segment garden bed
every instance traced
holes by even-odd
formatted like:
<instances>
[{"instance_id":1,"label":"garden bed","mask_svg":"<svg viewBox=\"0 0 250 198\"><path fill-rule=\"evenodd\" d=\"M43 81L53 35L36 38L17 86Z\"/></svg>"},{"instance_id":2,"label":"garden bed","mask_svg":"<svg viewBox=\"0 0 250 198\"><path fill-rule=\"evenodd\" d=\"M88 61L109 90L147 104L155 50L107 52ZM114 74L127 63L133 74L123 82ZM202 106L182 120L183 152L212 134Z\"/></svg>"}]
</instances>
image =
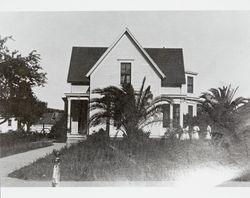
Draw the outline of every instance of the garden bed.
<instances>
[{"instance_id":1,"label":"garden bed","mask_svg":"<svg viewBox=\"0 0 250 198\"><path fill-rule=\"evenodd\" d=\"M198 168L210 168L214 170L217 166L222 167L241 167L247 160L244 152L236 150L230 150L215 146L211 142L201 141L197 141L153 140L151 139L138 146L131 153L128 148L127 144L122 141L112 141L108 144L88 140L68 148L62 149L60 157L61 161L61 180L66 181L142 181L172 181L180 178L192 170ZM32 164L10 173L9 176L22 179L31 180L51 180L53 166L55 157L52 153L43 158L39 159Z\"/></svg>"}]
</instances>

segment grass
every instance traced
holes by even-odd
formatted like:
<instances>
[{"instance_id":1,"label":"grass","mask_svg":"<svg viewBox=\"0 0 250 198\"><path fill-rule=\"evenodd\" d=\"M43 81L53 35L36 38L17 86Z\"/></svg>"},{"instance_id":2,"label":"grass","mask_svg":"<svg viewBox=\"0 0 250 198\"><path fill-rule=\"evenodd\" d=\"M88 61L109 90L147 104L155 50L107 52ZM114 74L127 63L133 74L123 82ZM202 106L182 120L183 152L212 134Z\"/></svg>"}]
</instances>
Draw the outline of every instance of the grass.
<instances>
[{"instance_id":1,"label":"grass","mask_svg":"<svg viewBox=\"0 0 250 198\"><path fill-rule=\"evenodd\" d=\"M15 154L31 150L44 147L51 146L52 144L52 142L47 139L43 134L35 134L20 132L9 132L11 133L1 134L0 135L0 157L4 157Z\"/></svg>"},{"instance_id":2,"label":"grass","mask_svg":"<svg viewBox=\"0 0 250 198\"><path fill-rule=\"evenodd\" d=\"M142 144L137 144L135 149L131 152L126 143L122 141L112 141L108 144L91 140L80 143L71 147L62 149L60 154L61 164L61 180L66 181L70 180L79 181L167 181L172 181L182 177L192 170L204 167L209 168L214 170L217 167L228 167L233 168L244 167L241 165L247 163L246 153L243 146L239 143L226 149L214 145L210 142L200 140L196 141L157 140L150 139ZM8 176L28 180L51 180L55 156L51 154L43 158L39 159L32 164L10 173ZM214 178L218 176L217 172Z\"/></svg>"}]
</instances>

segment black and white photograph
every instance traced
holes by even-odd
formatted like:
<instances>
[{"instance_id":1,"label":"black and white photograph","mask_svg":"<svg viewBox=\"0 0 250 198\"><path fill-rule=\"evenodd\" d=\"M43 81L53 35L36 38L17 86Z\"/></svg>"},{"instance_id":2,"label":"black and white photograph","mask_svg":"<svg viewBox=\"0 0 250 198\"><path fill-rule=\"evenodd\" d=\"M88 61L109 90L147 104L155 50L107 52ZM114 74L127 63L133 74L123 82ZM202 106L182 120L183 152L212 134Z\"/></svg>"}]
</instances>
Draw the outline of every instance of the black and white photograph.
<instances>
[{"instance_id":1,"label":"black and white photograph","mask_svg":"<svg viewBox=\"0 0 250 198\"><path fill-rule=\"evenodd\" d=\"M0 167L1 187L106 187L159 186L196 188L207 187L250 187L250 51L250 11L190 11L183 10L171 11L99 11L39 11L35 12L27 11L22 12L12 11L0 12Z\"/></svg>"}]
</instances>

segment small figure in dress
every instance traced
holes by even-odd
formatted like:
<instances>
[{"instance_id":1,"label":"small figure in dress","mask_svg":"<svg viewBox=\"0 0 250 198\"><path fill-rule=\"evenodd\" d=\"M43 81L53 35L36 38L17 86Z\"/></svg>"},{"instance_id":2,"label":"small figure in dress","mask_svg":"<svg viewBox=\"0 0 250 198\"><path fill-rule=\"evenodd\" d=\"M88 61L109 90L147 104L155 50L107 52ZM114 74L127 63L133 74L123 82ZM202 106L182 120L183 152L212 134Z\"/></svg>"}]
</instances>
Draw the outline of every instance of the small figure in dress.
<instances>
[{"instance_id":1,"label":"small figure in dress","mask_svg":"<svg viewBox=\"0 0 250 198\"><path fill-rule=\"evenodd\" d=\"M207 130L206 134L205 139L210 140L212 139L211 134L211 129L210 125L207 126Z\"/></svg>"},{"instance_id":2,"label":"small figure in dress","mask_svg":"<svg viewBox=\"0 0 250 198\"><path fill-rule=\"evenodd\" d=\"M59 186L60 180L60 163L59 152L57 152L56 155L55 164L53 168L52 183L52 187L56 187Z\"/></svg>"},{"instance_id":3,"label":"small figure in dress","mask_svg":"<svg viewBox=\"0 0 250 198\"><path fill-rule=\"evenodd\" d=\"M187 127L183 129L183 133L181 135L180 140L189 140L190 139L189 132L189 126L187 126Z\"/></svg>"},{"instance_id":4,"label":"small figure in dress","mask_svg":"<svg viewBox=\"0 0 250 198\"><path fill-rule=\"evenodd\" d=\"M191 136L192 139L197 140L199 139L199 133L200 129L199 126L194 126L193 129Z\"/></svg>"}]
</instances>

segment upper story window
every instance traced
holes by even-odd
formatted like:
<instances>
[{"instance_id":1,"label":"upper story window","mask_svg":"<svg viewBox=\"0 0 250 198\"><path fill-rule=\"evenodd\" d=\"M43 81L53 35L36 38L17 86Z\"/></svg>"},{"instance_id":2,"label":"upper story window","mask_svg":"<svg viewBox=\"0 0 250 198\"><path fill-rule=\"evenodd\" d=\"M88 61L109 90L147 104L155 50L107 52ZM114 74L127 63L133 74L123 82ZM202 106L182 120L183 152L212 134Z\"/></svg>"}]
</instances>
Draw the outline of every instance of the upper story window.
<instances>
[{"instance_id":1,"label":"upper story window","mask_svg":"<svg viewBox=\"0 0 250 198\"><path fill-rule=\"evenodd\" d=\"M193 93L194 90L193 89L194 85L193 84L194 80L193 77L189 76L187 78L187 93Z\"/></svg>"},{"instance_id":2,"label":"upper story window","mask_svg":"<svg viewBox=\"0 0 250 198\"><path fill-rule=\"evenodd\" d=\"M121 63L121 82L119 83L124 84L130 84L131 82L131 63Z\"/></svg>"},{"instance_id":3,"label":"upper story window","mask_svg":"<svg viewBox=\"0 0 250 198\"><path fill-rule=\"evenodd\" d=\"M8 121L8 126L11 126L12 124L12 120L10 118Z\"/></svg>"}]
</instances>

